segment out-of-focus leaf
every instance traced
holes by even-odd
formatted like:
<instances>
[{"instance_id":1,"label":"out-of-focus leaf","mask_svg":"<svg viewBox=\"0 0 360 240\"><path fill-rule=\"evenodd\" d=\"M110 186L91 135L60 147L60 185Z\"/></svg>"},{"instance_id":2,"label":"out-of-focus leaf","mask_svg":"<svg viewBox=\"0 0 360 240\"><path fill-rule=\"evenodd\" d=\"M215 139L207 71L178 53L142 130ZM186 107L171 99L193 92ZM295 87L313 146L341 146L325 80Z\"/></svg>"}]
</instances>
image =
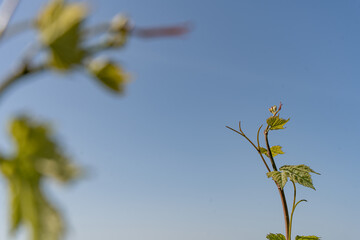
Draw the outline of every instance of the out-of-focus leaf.
<instances>
[{"instance_id":1,"label":"out-of-focus leaf","mask_svg":"<svg viewBox=\"0 0 360 240\"><path fill-rule=\"evenodd\" d=\"M102 84L113 91L119 93L123 93L125 85L125 84L129 82L129 75L123 71L121 67L116 65L112 62L107 60L97 59L92 59L88 65L88 69L91 74L95 76L98 81Z\"/></svg>"},{"instance_id":2,"label":"out-of-focus leaf","mask_svg":"<svg viewBox=\"0 0 360 240\"><path fill-rule=\"evenodd\" d=\"M23 224L29 227L31 231L33 240L56 240L61 239L64 231L63 222L61 216L51 203L47 199L42 189L43 180L47 177L50 177L64 183L69 182L79 176L80 170L72 164L68 158L63 155L63 151L52 137L48 126L42 124L38 124L25 117L21 117L14 120L11 125L11 133L14 139L16 147L14 154L8 157L1 157L0 168L9 183L9 187L11 207L11 231L14 232Z\"/></svg>"},{"instance_id":3,"label":"out-of-focus leaf","mask_svg":"<svg viewBox=\"0 0 360 240\"><path fill-rule=\"evenodd\" d=\"M275 234L271 233L269 234L265 237L269 240L286 240L285 236L282 234L279 233Z\"/></svg>"},{"instance_id":4,"label":"out-of-focus leaf","mask_svg":"<svg viewBox=\"0 0 360 240\"><path fill-rule=\"evenodd\" d=\"M87 9L83 4L75 3L67 3L62 0L53 0L48 4L38 16L36 24L40 34L40 39L43 44L49 48L50 52L50 57L49 61L51 66L61 70L66 70L75 65L81 63L82 60L85 54L84 50L80 47L81 41L81 24L86 16Z\"/></svg>"},{"instance_id":5,"label":"out-of-focus leaf","mask_svg":"<svg viewBox=\"0 0 360 240\"><path fill-rule=\"evenodd\" d=\"M284 154L283 150L282 152L282 147L278 145L274 146L273 145L270 149L273 157L274 157L279 154ZM260 147L260 152L264 154L268 157L269 157L268 152L266 148Z\"/></svg>"}]
</instances>

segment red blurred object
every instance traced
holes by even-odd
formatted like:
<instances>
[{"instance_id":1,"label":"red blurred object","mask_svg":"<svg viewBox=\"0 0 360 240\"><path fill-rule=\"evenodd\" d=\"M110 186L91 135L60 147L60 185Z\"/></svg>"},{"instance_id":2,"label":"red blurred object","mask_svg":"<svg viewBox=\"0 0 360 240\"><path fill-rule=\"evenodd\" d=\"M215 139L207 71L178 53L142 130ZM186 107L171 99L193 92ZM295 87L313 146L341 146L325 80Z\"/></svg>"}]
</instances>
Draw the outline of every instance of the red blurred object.
<instances>
[{"instance_id":1,"label":"red blurred object","mask_svg":"<svg viewBox=\"0 0 360 240\"><path fill-rule=\"evenodd\" d=\"M133 30L133 34L138 37L145 38L166 37L178 36L183 35L189 32L190 31L190 27L188 23L183 23L185 24L181 24L170 26L161 27L143 28L136 28Z\"/></svg>"}]
</instances>

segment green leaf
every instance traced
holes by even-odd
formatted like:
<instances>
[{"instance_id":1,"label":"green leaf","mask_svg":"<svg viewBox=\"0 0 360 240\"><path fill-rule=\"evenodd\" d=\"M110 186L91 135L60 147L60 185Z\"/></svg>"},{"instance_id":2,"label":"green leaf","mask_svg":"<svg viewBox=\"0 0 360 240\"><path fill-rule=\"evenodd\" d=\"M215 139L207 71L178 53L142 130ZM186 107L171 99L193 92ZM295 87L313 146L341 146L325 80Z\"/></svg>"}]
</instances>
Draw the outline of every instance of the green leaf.
<instances>
[{"instance_id":1,"label":"green leaf","mask_svg":"<svg viewBox=\"0 0 360 240\"><path fill-rule=\"evenodd\" d=\"M280 116L273 116L267 119L267 124L271 127L268 129L273 130L275 130L284 129L284 125L290 120L290 118L286 120L287 119L282 119L278 117Z\"/></svg>"},{"instance_id":2,"label":"green leaf","mask_svg":"<svg viewBox=\"0 0 360 240\"><path fill-rule=\"evenodd\" d=\"M277 156L279 154L284 154L283 150L282 152L282 147L278 145L274 146L273 145L270 149L273 157ZM260 151L261 153L267 155L265 156L269 157L268 152L266 148L260 147Z\"/></svg>"},{"instance_id":3,"label":"green leaf","mask_svg":"<svg viewBox=\"0 0 360 240\"><path fill-rule=\"evenodd\" d=\"M85 18L87 13L85 5L77 3L73 3L69 4L62 0L53 0L48 4L38 16L36 23L36 27L38 28L42 44L49 48L50 52L49 62L51 66L60 70L67 70L74 65L81 63L86 52L81 47L81 24Z\"/></svg>"},{"instance_id":4,"label":"green leaf","mask_svg":"<svg viewBox=\"0 0 360 240\"><path fill-rule=\"evenodd\" d=\"M269 234L265 237L269 240L286 240L285 236L279 233L275 234L271 233Z\"/></svg>"},{"instance_id":5,"label":"green leaf","mask_svg":"<svg viewBox=\"0 0 360 240\"><path fill-rule=\"evenodd\" d=\"M283 189L285 185L287 182L288 178L295 183L298 183L306 187L307 187L311 188L315 190L310 173L320 174L311 169L311 168L305 165L285 165L279 168L280 171L276 171L268 172L267 175L270 179L270 177Z\"/></svg>"},{"instance_id":6,"label":"green leaf","mask_svg":"<svg viewBox=\"0 0 360 240\"><path fill-rule=\"evenodd\" d=\"M273 145L270 149L273 156L274 157L278 155L279 154L284 154L283 150L282 152L282 147L278 145L274 146Z\"/></svg>"},{"instance_id":7,"label":"green leaf","mask_svg":"<svg viewBox=\"0 0 360 240\"><path fill-rule=\"evenodd\" d=\"M44 193L43 186L43 182L45 178L52 178L64 183L70 182L79 176L80 170L72 164L68 158L64 155L62 150L51 135L50 128L46 125L36 123L25 117L21 117L14 120L11 124L11 131L16 146L15 151L11 156L5 157L1 157L0 165L0 169L7 180L9 184L10 199L11 207L11 232L13 233L17 231L21 225L28 226L31 230L33 240L56 240L62 237L64 230L63 221L60 215L53 205L47 199Z\"/></svg>"},{"instance_id":8,"label":"green leaf","mask_svg":"<svg viewBox=\"0 0 360 240\"><path fill-rule=\"evenodd\" d=\"M260 152L263 154L267 154L267 149L263 147L260 147Z\"/></svg>"},{"instance_id":9,"label":"green leaf","mask_svg":"<svg viewBox=\"0 0 360 240\"><path fill-rule=\"evenodd\" d=\"M129 82L129 75L123 71L121 67L116 65L112 62L107 60L95 59L93 59L88 65L88 69L91 74L94 75L99 82L111 90L118 93L123 93L125 85L125 84Z\"/></svg>"},{"instance_id":10,"label":"green leaf","mask_svg":"<svg viewBox=\"0 0 360 240\"><path fill-rule=\"evenodd\" d=\"M320 237L314 236L296 236L295 240L320 240Z\"/></svg>"},{"instance_id":11,"label":"green leaf","mask_svg":"<svg viewBox=\"0 0 360 240\"><path fill-rule=\"evenodd\" d=\"M287 182L287 179L288 177L286 173L285 172L273 171L272 172L268 172L267 174L268 178L273 178L273 179L281 188L282 190Z\"/></svg>"},{"instance_id":12,"label":"green leaf","mask_svg":"<svg viewBox=\"0 0 360 240\"><path fill-rule=\"evenodd\" d=\"M311 168L305 165L283 165L279 170L283 172L289 177L292 182L298 183L306 187L307 187L311 188L315 190L315 187L313 186L312 179L310 173L320 174L311 169Z\"/></svg>"}]
</instances>

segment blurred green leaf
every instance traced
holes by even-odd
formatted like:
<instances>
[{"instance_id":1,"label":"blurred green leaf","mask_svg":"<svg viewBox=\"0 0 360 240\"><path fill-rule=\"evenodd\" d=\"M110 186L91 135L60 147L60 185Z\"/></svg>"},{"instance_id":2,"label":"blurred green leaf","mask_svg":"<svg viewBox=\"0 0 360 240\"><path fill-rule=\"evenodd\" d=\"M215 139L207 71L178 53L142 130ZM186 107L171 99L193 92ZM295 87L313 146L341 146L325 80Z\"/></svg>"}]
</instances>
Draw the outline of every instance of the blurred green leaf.
<instances>
[{"instance_id":1,"label":"blurred green leaf","mask_svg":"<svg viewBox=\"0 0 360 240\"><path fill-rule=\"evenodd\" d=\"M80 173L79 169L73 165L67 157L63 155L63 151L52 137L49 127L43 124L39 124L32 121L26 117L19 117L11 122L11 133L14 139L16 147L13 155L8 157L1 157L0 168L3 174L9 183L10 198L11 206L11 231L14 232L23 224L31 228L32 240L55 240L60 239L64 232L64 228L62 219L59 213L47 199L42 188L46 177L52 178L61 182L66 183L78 177Z\"/></svg>"},{"instance_id":2,"label":"blurred green leaf","mask_svg":"<svg viewBox=\"0 0 360 240\"><path fill-rule=\"evenodd\" d=\"M85 54L84 50L80 47L81 39L81 24L86 16L87 10L84 4L74 3L69 4L62 0L53 0L48 4L38 16L36 24L40 34L40 39L43 44L49 48L50 52L50 57L49 61L51 66L60 70L66 70L73 66L73 65L81 63L82 60Z\"/></svg>"},{"instance_id":3,"label":"blurred green leaf","mask_svg":"<svg viewBox=\"0 0 360 240\"><path fill-rule=\"evenodd\" d=\"M111 90L118 93L123 93L124 89L126 83L129 82L129 75L123 71L121 67L116 65L112 62L107 60L97 59L92 59L88 65L88 69L91 74L94 75L99 82Z\"/></svg>"},{"instance_id":4,"label":"blurred green leaf","mask_svg":"<svg viewBox=\"0 0 360 240\"><path fill-rule=\"evenodd\" d=\"M284 154L283 150L282 152L282 147L278 145L274 146L273 145L270 149L273 157L277 156L279 154ZM261 153L266 155L268 158L269 156L266 148L260 147L260 151Z\"/></svg>"},{"instance_id":5,"label":"blurred green leaf","mask_svg":"<svg viewBox=\"0 0 360 240\"><path fill-rule=\"evenodd\" d=\"M271 234L269 234L265 237L269 240L286 240L285 236L279 233L277 234L269 233Z\"/></svg>"},{"instance_id":6,"label":"blurred green leaf","mask_svg":"<svg viewBox=\"0 0 360 240\"><path fill-rule=\"evenodd\" d=\"M278 117L280 116L273 116L267 119L267 123L270 127L270 130L275 130L284 129L284 125L291 119L282 119Z\"/></svg>"}]
</instances>

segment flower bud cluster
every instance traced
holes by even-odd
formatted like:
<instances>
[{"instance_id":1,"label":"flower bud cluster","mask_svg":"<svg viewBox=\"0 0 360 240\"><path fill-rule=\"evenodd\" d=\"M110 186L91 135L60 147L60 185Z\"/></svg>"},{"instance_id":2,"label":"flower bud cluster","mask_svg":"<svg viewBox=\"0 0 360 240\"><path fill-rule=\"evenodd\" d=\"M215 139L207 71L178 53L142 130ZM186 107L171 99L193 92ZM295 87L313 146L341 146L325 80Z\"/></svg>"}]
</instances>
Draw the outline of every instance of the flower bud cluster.
<instances>
[{"instance_id":1,"label":"flower bud cluster","mask_svg":"<svg viewBox=\"0 0 360 240\"><path fill-rule=\"evenodd\" d=\"M277 111L277 106L275 105L270 108L269 109L270 113L275 114Z\"/></svg>"}]
</instances>

